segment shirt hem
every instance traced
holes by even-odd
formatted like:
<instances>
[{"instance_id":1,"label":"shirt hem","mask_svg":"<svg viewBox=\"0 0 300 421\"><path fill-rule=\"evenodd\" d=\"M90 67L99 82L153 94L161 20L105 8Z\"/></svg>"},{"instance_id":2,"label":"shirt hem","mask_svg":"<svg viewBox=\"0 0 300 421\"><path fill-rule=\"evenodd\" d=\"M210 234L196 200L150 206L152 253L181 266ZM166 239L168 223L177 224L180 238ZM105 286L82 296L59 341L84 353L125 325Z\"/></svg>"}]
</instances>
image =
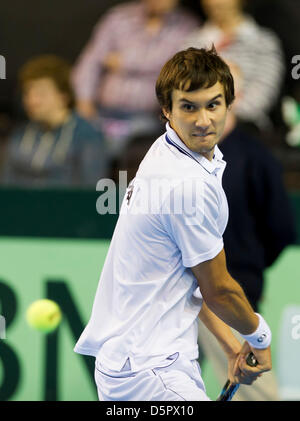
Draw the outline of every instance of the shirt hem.
<instances>
[{"instance_id":1,"label":"shirt hem","mask_svg":"<svg viewBox=\"0 0 300 421\"><path fill-rule=\"evenodd\" d=\"M82 347L77 346L72 350L76 353L83 355L93 356L96 357L97 355L97 351Z\"/></svg>"},{"instance_id":2,"label":"shirt hem","mask_svg":"<svg viewBox=\"0 0 300 421\"><path fill-rule=\"evenodd\" d=\"M129 358L132 367L132 371L138 371L151 368L163 362L171 355L178 353L186 356L188 359L193 360L198 358L198 348L191 350L186 351L176 350L171 350L167 352L162 355L154 356L143 356L142 359L147 359L147 363L141 363L137 362L141 357L135 357L131 355L127 355L120 357L118 365L115 360L113 362L107 359L105 355L101 355L101 351L97 350L90 349L78 346L74 347L74 352L81 354L95 357L100 364L105 366L108 370L120 371L124 365L127 359Z\"/></svg>"}]
</instances>

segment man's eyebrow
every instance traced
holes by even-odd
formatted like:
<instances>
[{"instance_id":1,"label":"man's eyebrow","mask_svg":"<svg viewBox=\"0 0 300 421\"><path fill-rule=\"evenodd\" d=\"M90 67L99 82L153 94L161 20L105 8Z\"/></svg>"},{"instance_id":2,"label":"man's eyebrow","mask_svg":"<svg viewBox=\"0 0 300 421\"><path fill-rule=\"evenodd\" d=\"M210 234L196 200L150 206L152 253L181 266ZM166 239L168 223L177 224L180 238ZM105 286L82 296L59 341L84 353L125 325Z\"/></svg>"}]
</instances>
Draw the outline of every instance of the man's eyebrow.
<instances>
[{"instance_id":1,"label":"man's eyebrow","mask_svg":"<svg viewBox=\"0 0 300 421\"><path fill-rule=\"evenodd\" d=\"M193 104L197 102L198 101L191 101L185 98L182 98L178 101L181 102L186 102L190 104ZM224 96L221 94L219 94L214 97L208 100L207 103L211 102L219 98L221 98Z\"/></svg>"},{"instance_id":2,"label":"man's eyebrow","mask_svg":"<svg viewBox=\"0 0 300 421\"><path fill-rule=\"evenodd\" d=\"M219 98L222 98L224 96L221 94L219 94L217 95L208 101L206 102L211 102Z\"/></svg>"}]
</instances>

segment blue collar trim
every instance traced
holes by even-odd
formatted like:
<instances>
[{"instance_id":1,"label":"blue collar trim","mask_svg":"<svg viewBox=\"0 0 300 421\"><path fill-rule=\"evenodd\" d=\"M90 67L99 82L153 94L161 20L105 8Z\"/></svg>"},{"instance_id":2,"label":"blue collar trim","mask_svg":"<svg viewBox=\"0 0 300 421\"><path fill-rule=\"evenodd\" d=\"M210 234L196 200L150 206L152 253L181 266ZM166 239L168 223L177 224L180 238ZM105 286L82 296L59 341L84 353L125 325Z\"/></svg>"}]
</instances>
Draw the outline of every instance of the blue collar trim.
<instances>
[{"instance_id":1,"label":"blue collar trim","mask_svg":"<svg viewBox=\"0 0 300 421\"><path fill-rule=\"evenodd\" d=\"M209 171L199 163L199 161L186 151L177 144L171 141L167 134L165 136L167 143L168 143L173 146L182 153L189 157L195 161L200 165L209 173Z\"/></svg>"}]
</instances>

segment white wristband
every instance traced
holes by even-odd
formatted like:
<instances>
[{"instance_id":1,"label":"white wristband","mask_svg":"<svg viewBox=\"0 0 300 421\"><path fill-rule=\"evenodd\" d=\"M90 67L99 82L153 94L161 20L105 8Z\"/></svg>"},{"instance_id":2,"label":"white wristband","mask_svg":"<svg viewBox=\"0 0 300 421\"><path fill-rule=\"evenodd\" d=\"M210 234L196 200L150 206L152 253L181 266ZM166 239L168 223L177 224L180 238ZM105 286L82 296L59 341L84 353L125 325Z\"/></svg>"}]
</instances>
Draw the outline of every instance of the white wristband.
<instances>
[{"instance_id":1,"label":"white wristband","mask_svg":"<svg viewBox=\"0 0 300 421\"><path fill-rule=\"evenodd\" d=\"M244 340L248 342L250 346L254 347L252 348L264 349L270 346L271 342L272 334L270 329L268 325L264 319L260 314L256 313L255 313L259 318L259 324L255 332L251 334L247 335L241 335L244 339Z\"/></svg>"}]
</instances>

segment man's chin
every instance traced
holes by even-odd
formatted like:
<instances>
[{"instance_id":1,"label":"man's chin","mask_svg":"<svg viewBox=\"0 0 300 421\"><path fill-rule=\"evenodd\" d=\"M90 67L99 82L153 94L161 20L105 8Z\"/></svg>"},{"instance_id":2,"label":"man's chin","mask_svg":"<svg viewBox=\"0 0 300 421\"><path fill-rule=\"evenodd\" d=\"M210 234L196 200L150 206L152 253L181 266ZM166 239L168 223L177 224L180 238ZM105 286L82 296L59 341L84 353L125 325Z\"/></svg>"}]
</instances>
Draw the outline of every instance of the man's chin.
<instances>
[{"instance_id":1,"label":"man's chin","mask_svg":"<svg viewBox=\"0 0 300 421\"><path fill-rule=\"evenodd\" d=\"M212 143L214 144L209 144L205 145L205 144L199 146L199 147L194 149L194 152L201 153L201 154L204 153L208 153L214 150L214 149L216 145L216 143Z\"/></svg>"}]
</instances>

